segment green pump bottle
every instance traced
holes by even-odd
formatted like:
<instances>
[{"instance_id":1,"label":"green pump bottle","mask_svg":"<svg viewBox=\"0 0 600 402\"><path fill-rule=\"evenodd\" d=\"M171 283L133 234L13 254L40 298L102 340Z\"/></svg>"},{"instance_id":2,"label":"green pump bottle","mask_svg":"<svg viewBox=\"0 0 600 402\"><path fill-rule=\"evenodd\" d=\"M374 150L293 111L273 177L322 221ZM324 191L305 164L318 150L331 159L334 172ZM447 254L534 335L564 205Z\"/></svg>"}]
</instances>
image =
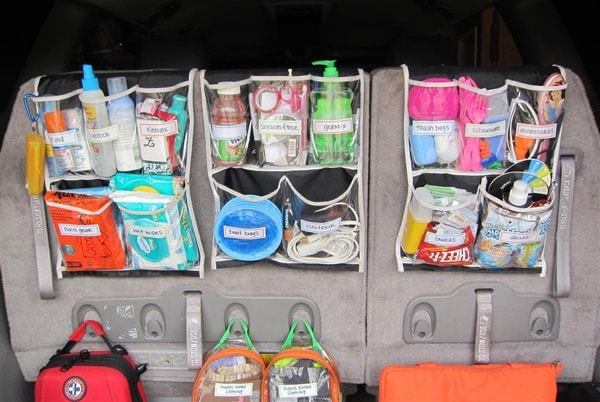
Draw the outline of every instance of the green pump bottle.
<instances>
[{"instance_id":1,"label":"green pump bottle","mask_svg":"<svg viewBox=\"0 0 600 402\"><path fill-rule=\"evenodd\" d=\"M354 94L352 90L341 82L325 81L321 86L311 91L310 97L311 103L311 144L314 161L321 164L346 164L354 161L356 144L356 140L353 121L352 102ZM312 65L324 65L323 78L331 78L340 77L335 64L335 60L314 61Z\"/></svg>"}]
</instances>

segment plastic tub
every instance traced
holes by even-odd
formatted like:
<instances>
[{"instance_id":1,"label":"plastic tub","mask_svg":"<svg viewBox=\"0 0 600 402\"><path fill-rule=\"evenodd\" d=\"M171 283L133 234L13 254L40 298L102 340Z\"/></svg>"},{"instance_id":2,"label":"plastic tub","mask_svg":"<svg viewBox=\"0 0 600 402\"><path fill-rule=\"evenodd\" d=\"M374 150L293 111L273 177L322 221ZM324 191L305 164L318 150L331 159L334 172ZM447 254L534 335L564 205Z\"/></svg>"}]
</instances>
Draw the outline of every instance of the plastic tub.
<instances>
[{"instance_id":1,"label":"plastic tub","mask_svg":"<svg viewBox=\"0 0 600 402\"><path fill-rule=\"evenodd\" d=\"M282 214L279 208L272 202L268 200L262 200L252 201L238 197L232 199L225 204L218 215L215 224L214 234L218 247L229 256L235 259L243 261L255 261L263 259L274 253L280 245L282 239L283 223Z\"/></svg>"}]
</instances>

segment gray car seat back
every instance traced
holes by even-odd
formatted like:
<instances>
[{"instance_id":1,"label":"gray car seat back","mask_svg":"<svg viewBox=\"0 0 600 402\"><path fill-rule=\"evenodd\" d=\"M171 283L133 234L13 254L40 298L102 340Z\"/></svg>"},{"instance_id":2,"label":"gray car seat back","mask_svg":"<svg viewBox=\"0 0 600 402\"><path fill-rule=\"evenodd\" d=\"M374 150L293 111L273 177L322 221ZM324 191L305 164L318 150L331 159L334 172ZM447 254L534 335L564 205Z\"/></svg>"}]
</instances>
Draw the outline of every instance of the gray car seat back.
<instances>
[{"instance_id":1,"label":"gray car seat back","mask_svg":"<svg viewBox=\"0 0 600 402\"><path fill-rule=\"evenodd\" d=\"M109 338L124 345L136 361L149 363L143 378L150 397L189 397L197 365L190 365L189 351L190 339L186 329L188 313L200 313L202 321L200 352L217 343L228 321L235 316L246 317L257 350L267 353L276 352L286 338L291 321L300 318L310 320L319 341L335 359L340 369L341 382L352 384L364 383L366 351L366 274L363 270L310 269L286 268L262 261L240 267L212 269L212 240L215 217L215 202L207 167L207 135L205 128L200 73L192 73L193 135L188 188L196 222L206 258L203 275L93 276L54 277L53 297L42 299L39 287L29 199L24 182L25 135L31 130L31 123L25 111L23 97L34 92L36 80L32 79L22 84L13 107L0 158L0 167L3 172L0 208L4 229L0 235L0 263L12 348L26 381L34 381L40 369L74 329L75 323L85 318L99 318L106 325ZM359 111L364 136L360 140L364 150L368 150L369 74L364 73L363 104ZM367 158L361 156L359 169L363 174L362 198L366 204L368 168ZM56 263L57 239L49 228L53 263ZM90 348L102 345L95 339L86 337L83 343Z\"/></svg>"},{"instance_id":2,"label":"gray car seat back","mask_svg":"<svg viewBox=\"0 0 600 402\"><path fill-rule=\"evenodd\" d=\"M479 306L478 291L490 291L493 313L488 361L497 363L520 361L533 362L562 361L564 369L558 380L562 382L586 382L592 379L596 355L600 339L600 291L599 249L600 219L598 199L600 191L595 164L600 152L600 136L581 80L572 70L566 70L567 88L566 112L562 134L561 152L566 155L575 155L580 166L563 188L574 184L573 201L569 238L570 254L555 259L555 247L565 248L562 240L557 243L557 226L566 222L558 206L554 206L552 224L546 240L545 253L547 268L545 276L518 271L508 272L452 269L436 270L418 269L400 271L398 267L396 241L405 208L410 179L406 167L404 153L405 102L408 76L403 66L378 69L372 72L370 172L370 193L369 208L370 224L367 303L367 361L366 382L368 386L377 386L381 369L390 364L413 364L427 362L455 364L473 364L475 360L476 320ZM473 73L503 75L508 71L475 69ZM446 71L442 68L426 70L432 76ZM570 271L565 274L565 261L570 262ZM569 290L558 292L563 286Z\"/></svg>"}]
</instances>

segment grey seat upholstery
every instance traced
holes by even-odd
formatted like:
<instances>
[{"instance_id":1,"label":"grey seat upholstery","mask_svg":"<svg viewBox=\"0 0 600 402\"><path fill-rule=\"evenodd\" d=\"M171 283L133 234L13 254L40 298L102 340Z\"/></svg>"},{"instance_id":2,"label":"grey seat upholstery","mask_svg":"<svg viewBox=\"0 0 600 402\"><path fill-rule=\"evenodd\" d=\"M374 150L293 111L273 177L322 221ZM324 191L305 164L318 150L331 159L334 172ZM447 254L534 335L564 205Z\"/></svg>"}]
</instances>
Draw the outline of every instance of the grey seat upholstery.
<instances>
[{"instance_id":1,"label":"grey seat upholstery","mask_svg":"<svg viewBox=\"0 0 600 402\"><path fill-rule=\"evenodd\" d=\"M408 185L404 159L403 135L405 83L402 69L398 67L376 69L372 74L371 110L370 187L369 213L370 224L367 302L367 358L366 385L377 386L381 369L386 365L399 364L407 365L426 362L457 364L473 364L474 348L473 341L453 342L407 342L403 332L408 324L404 316L407 307L419 297L434 298L448 296L465 285L487 287L490 283L507 287L519 295L553 296L555 218L547 242L546 254L548 269L546 276L516 273L500 274L473 272L433 272L421 270L398 272L394 249L395 242L404 209ZM597 178L596 161L600 151L600 136L580 78L568 69L568 112L564 122L562 148L578 148L584 152L583 164L576 174L575 194L570 242L571 246L571 291L570 296L556 299L560 306L560 319L557 339L552 340L512 342L494 342L494 331L490 348L491 362L527 361L538 362L561 360L565 367L558 380L563 383L592 381L596 355L600 341L600 280L598 239L600 234L600 219L598 199L600 188ZM510 319L496 317L493 326L511 325ZM454 321L455 328L460 328L465 323ZM473 305L458 308L470 309ZM446 311L451 317L454 312Z\"/></svg>"},{"instance_id":2,"label":"grey seat upholstery","mask_svg":"<svg viewBox=\"0 0 600 402\"><path fill-rule=\"evenodd\" d=\"M12 348L26 381L34 381L40 369L57 348L62 346L73 329L73 309L81 299L121 300L127 298L159 297L165 293L183 287L187 289L211 288L224 297L253 297L272 298L297 297L310 299L317 306L320 317L320 341L339 365L342 382L350 384L364 384L366 349L366 274L360 272L286 269L265 263L257 263L244 268L206 269L204 278L186 276L118 277L99 277L89 276L55 279L55 298L51 300L40 300L28 197L24 184L24 135L32 127L22 107L22 97L35 89L32 78L21 86L9 123L0 157L0 167L2 171L0 212L4 228L0 234L0 262ZM211 246L214 218L213 197L207 173L203 113L199 78L196 74L194 97L194 133L190 181L190 195L207 260L205 266L210 267ZM144 376L146 392L153 398L164 397L190 397L194 370L158 371L152 369L152 362ZM169 353L185 351L185 342L139 343L131 344L124 342L125 346L135 359L148 359L151 354L164 365ZM368 98L363 112L364 130L368 132ZM55 260L56 240L51 233L53 255ZM268 309L259 320L269 323ZM210 305L203 305L203 311L210 315ZM369 78L367 74L365 94L369 93ZM366 157L363 168L366 176L368 171ZM364 147L368 150L368 138L365 138ZM363 188L365 201L368 189ZM168 354L161 357L161 350ZM252 317L249 327L252 332Z\"/></svg>"}]
</instances>

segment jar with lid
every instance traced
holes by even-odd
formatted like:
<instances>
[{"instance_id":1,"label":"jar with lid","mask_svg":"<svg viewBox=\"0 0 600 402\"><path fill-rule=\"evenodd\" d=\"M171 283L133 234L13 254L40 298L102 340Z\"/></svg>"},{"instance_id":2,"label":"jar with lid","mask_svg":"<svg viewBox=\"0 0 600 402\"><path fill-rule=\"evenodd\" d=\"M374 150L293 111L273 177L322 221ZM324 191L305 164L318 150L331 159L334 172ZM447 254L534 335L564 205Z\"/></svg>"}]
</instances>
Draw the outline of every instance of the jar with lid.
<instances>
[{"instance_id":1,"label":"jar with lid","mask_svg":"<svg viewBox=\"0 0 600 402\"><path fill-rule=\"evenodd\" d=\"M211 145L212 159L215 164L223 166L229 166L240 165L245 162L247 146L247 139L249 131L247 107L241 95L241 89L238 85L229 87L224 87L217 90L217 96L211 108Z\"/></svg>"}]
</instances>

